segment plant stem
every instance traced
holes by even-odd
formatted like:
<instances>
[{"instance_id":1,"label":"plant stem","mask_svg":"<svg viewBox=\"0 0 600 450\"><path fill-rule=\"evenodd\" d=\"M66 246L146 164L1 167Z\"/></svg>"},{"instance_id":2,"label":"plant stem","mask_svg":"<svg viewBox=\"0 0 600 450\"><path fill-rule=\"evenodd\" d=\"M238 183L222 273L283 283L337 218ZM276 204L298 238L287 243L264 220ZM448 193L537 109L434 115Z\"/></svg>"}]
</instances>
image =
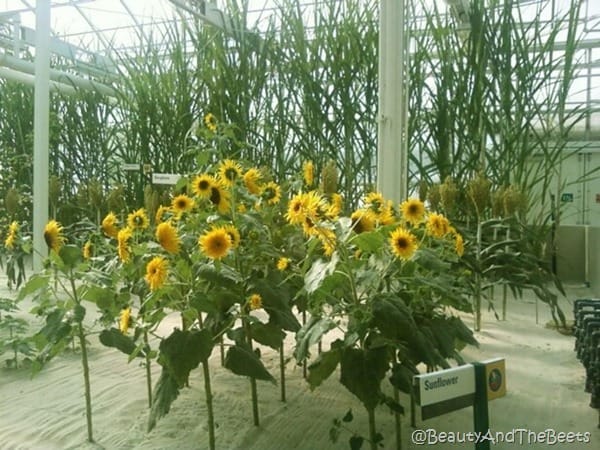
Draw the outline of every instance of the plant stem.
<instances>
[{"instance_id":1,"label":"plant stem","mask_svg":"<svg viewBox=\"0 0 600 450\"><path fill-rule=\"evenodd\" d=\"M284 352L284 348L283 341L279 350L280 362L280 371L281 393L281 400L282 402L286 402L286 397L285 374L285 365Z\"/></svg>"},{"instance_id":2,"label":"plant stem","mask_svg":"<svg viewBox=\"0 0 600 450\"><path fill-rule=\"evenodd\" d=\"M250 376L250 381L252 404L253 418L253 422L255 426L259 426L260 423L259 418L258 402L257 395L257 388L256 379ZM251 351L253 351L252 346L252 339L250 325L247 320L245 316L242 319L244 328L246 333L247 341Z\"/></svg>"},{"instance_id":3,"label":"plant stem","mask_svg":"<svg viewBox=\"0 0 600 450\"><path fill-rule=\"evenodd\" d=\"M396 450L402 450L402 441L401 418L401 414L395 411L394 416L395 421L396 443ZM398 404L400 399L399 391L395 386L393 390L394 399Z\"/></svg>"},{"instance_id":4,"label":"plant stem","mask_svg":"<svg viewBox=\"0 0 600 450\"><path fill-rule=\"evenodd\" d=\"M93 437L92 421L91 398L90 382L88 360L86 340L83 328L83 324L79 321L78 326L78 333L82 354L82 361L84 382L86 409L86 416L88 440L90 442L94 442Z\"/></svg>"},{"instance_id":5,"label":"plant stem","mask_svg":"<svg viewBox=\"0 0 600 450\"><path fill-rule=\"evenodd\" d=\"M146 376L147 385L148 407L151 408L152 406L152 386L151 367L150 348L148 338L148 334L147 330L144 330L144 341L146 348L145 354Z\"/></svg>"},{"instance_id":6,"label":"plant stem","mask_svg":"<svg viewBox=\"0 0 600 450\"><path fill-rule=\"evenodd\" d=\"M223 337L222 335L219 340L220 354L220 359L222 368L223 367L225 366L225 354Z\"/></svg>"},{"instance_id":7,"label":"plant stem","mask_svg":"<svg viewBox=\"0 0 600 450\"><path fill-rule=\"evenodd\" d=\"M78 336L80 341L81 351L81 358L83 370L86 410L86 416L88 440L90 442L94 442L93 437L92 417L91 400L90 378L89 373L89 368L87 351L87 347L84 329L82 321L78 321ZM80 302L77 294L77 290L75 285L75 281L72 270L69 275L69 280L72 291L73 298L80 307Z\"/></svg>"},{"instance_id":8,"label":"plant stem","mask_svg":"<svg viewBox=\"0 0 600 450\"><path fill-rule=\"evenodd\" d=\"M209 367L208 360L202 362L204 381L205 392L207 411L208 428L209 436L209 450L215 450L215 439L214 422L213 403L213 399L210 378L210 372Z\"/></svg>"},{"instance_id":9,"label":"plant stem","mask_svg":"<svg viewBox=\"0 0 600 450\"><path fill-rule=\"evenodd\" d=\"M376 434L375 421L375 415L374 408L369 408L371 409L367 409L368 414L369 428L369 438L371 450L377 450Z\"/></svg>"},{"instance_id":10,"label":"plant stem","mask_svg":"<svg viewBox=\"0 0 600 450\"><path fill-rule=\"evenodd\" d=\"M474 306L476 317L475 327L475 331L481 331L481 276L479 272L481 268L481 262L480 264L481 255L481 251L482 229L481 223L478 219L477 226L477 233L476 252L477 264L478 270L475 275L475 281Z\"/></svg>"}]
</instances>

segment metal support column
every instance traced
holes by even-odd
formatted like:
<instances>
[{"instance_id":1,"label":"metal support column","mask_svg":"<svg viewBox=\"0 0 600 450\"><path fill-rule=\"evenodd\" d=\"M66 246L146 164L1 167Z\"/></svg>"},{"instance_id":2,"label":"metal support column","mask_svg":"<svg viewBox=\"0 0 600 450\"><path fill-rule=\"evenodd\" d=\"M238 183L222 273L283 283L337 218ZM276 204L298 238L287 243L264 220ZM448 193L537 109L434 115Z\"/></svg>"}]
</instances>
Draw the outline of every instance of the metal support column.
<instances>
[{"instance_id":1,"label":"metal support column","mask_svg":"<svg viewBox=\"0 0 600 450\"><path fill-rule=\"evenodd\" d=\"M47 254L47 247L43 235L43 231L48 219L49 156L49 87L50 53L49 47L50 37L50 19L51 9L50 0L36 0L36 34L35 67L34 108L34 138L33 161L33 271L41 270L43 261Z\"/></svg>"},{"instance_id":2,"label":"metal support column","mask_svg":"<svg viewBox=\"0 0 600 450\"><path fill-rule=\"evenodd\" d=\"M377 168L377 188L385 197L396 202L404 200L407 195L407 184L408 170L406 122L406 47L405 0L381 0L380 5L379 64L379 108Z\"/></svg>"}]
</instances>

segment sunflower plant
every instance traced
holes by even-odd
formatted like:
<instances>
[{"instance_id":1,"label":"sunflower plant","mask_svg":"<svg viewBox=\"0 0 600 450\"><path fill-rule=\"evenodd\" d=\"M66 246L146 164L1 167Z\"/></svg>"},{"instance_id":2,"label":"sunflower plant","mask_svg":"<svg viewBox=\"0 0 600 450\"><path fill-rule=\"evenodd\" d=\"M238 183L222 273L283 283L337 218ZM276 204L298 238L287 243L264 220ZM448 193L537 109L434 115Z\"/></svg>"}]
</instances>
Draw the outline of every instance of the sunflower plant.
<instances>
[{"instance_id":1,"label":"sunflower plant","mask_svg":"<svg viewBox=\"0 0 600 450\"><path fill-rule=\"evenodd\" d=\"M8 287L10 290L14 287L19 288L26 278L26 273L24 263L25 257L31 254L32 250L32 243L29 235L22 230L26 229L26 223L20 223L17 221L13 221L7 226L4 242L4 249L6 256L6 272Z\"/></svg>"},{"instance_id":2,"label":"sunflower plant","mask_svg":"<svg viewBox=\"0 0 600 450\"><path fill-rule=\"evenodd\" d=\"M53 219L46 224L44 231L44 238L49 250L49 254L44 263L44 270L31 276L18 293L17 302L32 295L35 305L31 312L44 320L44 324L40 330L35 333L32 339L36 347L37 355L32 364L33 375L39 372L46 363L66 349L71 342L78 341L81 353L82 369L85 399L87 438L89 442L93 442L92 405L87 337L92 333L93 323L85 319L89 306L83 302L89 290L94 288L95 282L94 278L88 276L89 264L84 260L81 246L67 242L62 224Z\"/></svg>"},{"instance_id":3,"label":"sunflower plant","mask_svg":"<svg viewBox=\"0 0 600 450\"><path fill-rule=\"evenodd\" d=\"M374 410L382 403L398 414L404 412L397 395L389 396L381 386L387 376L393 389L410 393L412 376L424 368L448 368L450 359L463 363L458 351L467 343L477 344L470 331L453 310L471 311L464 289L465 275L453 272L464 251L463 235L443 215L428 211L421 201L412 198L397 206L377 192L370 192L365 197L360 208L346 214L331 214L333 194L314 190L295 193L289 201L286 218L290 224L302 229L308 250L307 259L301 270L304 282L302 290L308 300L310 319L296 334L295 356L298 362L309 361L307 378L311 388L316 388L339 368L341 383L362 402L369 416L369 432L367 440L375 450L383 438L376 430ZM330 348L314 357L310 352L311 347L329 335L332 341ZM351 445L364 438L356 435L351 437Z\"/></svg>"}]
</instances>

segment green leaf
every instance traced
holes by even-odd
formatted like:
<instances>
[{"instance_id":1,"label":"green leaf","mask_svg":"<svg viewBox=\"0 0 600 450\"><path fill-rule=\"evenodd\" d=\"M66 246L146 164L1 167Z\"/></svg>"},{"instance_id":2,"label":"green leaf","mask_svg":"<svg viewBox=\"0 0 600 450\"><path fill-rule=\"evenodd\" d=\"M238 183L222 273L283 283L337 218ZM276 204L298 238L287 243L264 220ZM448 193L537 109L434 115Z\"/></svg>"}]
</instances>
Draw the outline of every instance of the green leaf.
<instances>
[{"instance_id":1,"label":"green leaf","mask_svg":"<svg viewBox=\"0 0 600 450\"><path fill-rule=\"evenodd\" d=\"M390 296L375 298L372 304L373 324L379 329L383 336L389 339L404 341L409 343L413 341L415 332L417 331L417 326L412 316L411 311L401 298Z\"/></svg>"},{"instance_id":2,"label":"green leaf","mask_svg":"<svg viewBox=\"0 0 600 450\"><path fill-rule=\"evenodd\" d=\"M36 274L31 277L20 290L17 299L19 301L32 294L39 290L47 288L48 284L50 280L49 276L42 274Z\"/></svg>"},{"instance_id":3,"label":"green leaf","mask_svg":"<svg viewBox=\"0 0 600 450\"><path fill-rule=\"evenodd\" d=\"M122 352L128 355L132 355L137 348L135 342L129 337L125 335L115 328L109 328L111 329L101 331L99 337L100 342L104 345L108 347L116 348ZM143 356L143 352L142 354L138 354L138 356Z\"/></svg>"},{"instance_id":4,"label":"green leaf","mask_svg":"<svg viewBox=\"0 0 600 450\"><path fill-rule=\"evenodd\" d=\"M334 349L320 354L317 359L308 366L309 373L307 379L311 390L316 388L334 372L341 359L341 355L339 349Z\"/></svg>"},{"instance_id":5,"label":"green leaf","mask_svg":"<svg viewBox=\"0 0 600 450\"><path fill-rule=\"evenodd\" d=\"M225 360L225 367L237 375L246 376L260 380L269 381L276 384L274 377L269 373L256 353L246 344L243 345L237 344L228 348Z\"/></svg>"},{"instance_id":6,"label":"green leaf","mask_svg":"<svg viewBox=\"0 0 600 450\"><path fill-rule=\"evenodd\" d=\"M391 384L402 392L409 394L412 390L412 384L413 376L419 374L413 372L410 368L402 364L397 364L392 367L392 373L389 379Z\"/></svg>"},{"instance_id":7,"label":"green leaf","mask_svg":"<svg viewBox=\"0 0 600 450\"><path fill-rule=\"evenodd\" d=\"M71 326L68 322L63 320L65 315L65 311L61 309L55 309L46 316L46 323L42 329L37 334L44 336L49 343L57 343L71 334Z\"/></svg>"},{"instance_id":8,"label":"green leaf","mask_svg":"<svg viewBox=\"0 0 600 450\"><path fill-rule=\"evenodd\" d=\"M73 309L73 318L77 323L81 323L85 317L86 311L85 307L84 307L80 304L76 304Z\"/></svg>"},{"instance_id":9,"label":"green leaf","mask_svg":"<svg viewBox=\"0 0 600 450\"><path fill-rule=\"evenodd\" d=\"M270 322L288 331L295 332L301 328L301 324L299 323L292 310L289 294L286 290L279 288L275 288L271 287L269 280L258 280L254 286L254 290L261 295L264 310L269 314Z\"/></svg>"},{"instance_id":10,"label":"green leaf","mask_svg":"<svg viewBox=\"0 0 600 450\"><path fill-rule=\"evenodd\" d=\"M369 232L363 232L356 235L351 239L351 243L356 244L357 248L365 252L371 253L379 251L385 246L385 242L386 238L381 232L377 231L371 231Z\"/></svg>"},{"instance_id":11,"label":"green leaf","mask_svg":"<svg viewBox=\"0 0 600 450\"><path fill-rule=\"evenodd\" d=\"M78 263L82 261L82 251L78 246L72 245L67 244L62 246L59 251L59 255L66 267L73 269Z\"/></svg>"},{"instance_id":12,"label":"green leaf","mask_svg":"<svg viewBox=\"0 0 600 450\"><path fill-rule=\"evenodd\" d=\"M83 298L86 300L96 304L100 309L105 310L111 310L114 305L115 301L115 294L113 290L108 288L95 285L88 286L83 295Z\"/></svg>"},{"instance_id":13,"label":"green leaf","mask_svg":"<svg viewBox=\"0 0 600 450\"><path fill-rule=\"evenodd\" d=\"M355 435L351 437L350 436L349 443L351 450L359 450L361 449L364 442L364 438L361 436Z\"/></svg>"},{"instance_id":14,"label":"green leaf","mask_svg":"<svg viewBox=\"0 0 600 450\"><path fill-rule=\"evenodd\" d=\"M340 382L361 401L367 410L373 410L380 402L381 395L380 384L388 369L389 365L389 354L387 348L383 347L365 350L353 348L347 348L342 351L341 360L341 373Z\"/></svg>"},{"instance_id":15,"label":"green leaf","mask_svg":"<svg viewBox=\"0 0 600 450\"><path fill-rule=\"evenodd\" d=\"M171 377L175 379L180 388L186 385L188 380L190 371L197 367L199 363L207 360L211 353L213 348L213 342L211 333L206 329L195 331L175 329L168 337L161 341L159 346L160 352L158 361L163 367L169 371Z\"/></svg>"},{"instance_id":16,"label":"green leaf","mask_svg":"<svg viewBox=\"0 0 600 450\"><path fill-rule=\"evenodd\" d=\"M150 412L147 431L149 432L156 426L157 420L166 415L170 410L171 404L175 401L179 394L180 390L177 381L166 368L163 368L160 377L155 386L153 393L151 410Z\"/></svg>"},{"instance_id":17,"label":"green leaf","mask_svg":"<svg viewBox=\"0 0 600 450\"><path fill-rule=\"evenodd\" d=\"M353 416L352 409L349 409L342 419L342 421L347 423L352 422L353 418Z\"/></svg>"},{"instance_id":18,"label":"green leaf","mask_svg":"<svg viewBox=\"0 0 600 450\"><path fill-rule=\"evenodd\" d=\"M276 350L280 348L286 335L286 333L278 327L271 323L264 324L260 322L255 322L251 324L251 333L254 340L259 343L270 347Z\"/></svg>"},{"instance_id":19,"label":"green leaf","mask_svg":"<svg viewBox=\"0 0 600 450\"><path fill-rule=\"evenodd\" d=\"M339 258L335 252L329 261L319 259L315 261L305 275L304 286L308 294L315 292L321 285L326 278L334 273L339 259Z\"/></svg>"},{"instance_id":20,"label":"green leaf","mask_svg":"<svg viewBox=\"0 0 600 450\"><path fill-rule=\"evenodd\" d=\"M321 339L323 335L336 326L335 322L328 318L321 318L314 316L309 319L309 320L296 334L296 347L294 351L294 355L297 361L301 362L308 356L310 347L318 343Z\"/></svg>"}]
</instances>

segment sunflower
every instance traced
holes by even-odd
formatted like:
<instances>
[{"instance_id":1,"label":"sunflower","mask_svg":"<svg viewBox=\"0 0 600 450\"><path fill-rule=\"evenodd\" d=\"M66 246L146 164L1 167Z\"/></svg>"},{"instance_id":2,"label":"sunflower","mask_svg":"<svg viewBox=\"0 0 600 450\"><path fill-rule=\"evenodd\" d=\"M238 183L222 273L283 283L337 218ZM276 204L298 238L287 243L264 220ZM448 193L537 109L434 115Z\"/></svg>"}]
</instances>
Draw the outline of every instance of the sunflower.
<instances>
[{"instance_id":1,"label":"sunflower","mask_svg":"<svg viewBox=\"0 0 600 450\"><path fill-rule=\"evenodd\" d=\"M159 224L165 221L168 217L170 212L171 212L171 208L163 205L160 205L157 210L155 216L155 224Z\"/></svg>"},{"instance_id":2,"label":"sunflower","mask_svg":"<svg viewBox=\"0 0 600 450\"><path fill-rule=\"evenodd\" d=\"M287 221L291 224L298 224L302 223L304 215L303 200L303 194L297 194L288 202L288 208L287 212L285 216Z\"/></svg>"},{"instance_id":3,"label":"sunflower","mask_svg":"<svg viewBox=\"0 0 600 450\"><path fill-rule=\"evenodd\" d=\"M392 252L398 257L405 260L410 259L417 249L418 246L416 237L408 230L402 227L397 227L394 231L390 233L389 241L392 248Z\"/></svg>"},{"instance_id":4,"label":"sunflower","mask_svg":"<svg viewBox=\"0 0 600 450\"><path fill-rule=\"evenodd\" d=\"M10 234L14 234L16 235L19 231L20 227L18 222L16 221L12 221L14 222L11 222L8 228L9 235Z\"/></svg>"},{"instance_id":5,"label":"sunflower","mask_svg":"<svg viewBox=\"0 0 600 450\"><path fill-rule=\"evenodd\" d=\"M127 307L121 311L119 323L119 329L122 334L127 334L128 329L131 327L131 321L132 323L131 314L131 307Z\"/></svg>"},{"instance_id":6,"label":"sunflower","mask_svg":"<svg viewBox=\"0 0 600 450\"><path fill-rule=\"evenodd\" d=\"M343 199L341 195L337 193L333 193L331 196L331 200L329 205L325 213L328 218L332 219L336 219L342 211L343 205Z\"/></svg>"},{"instance_id":7,"label":"sunflower","mask_svg":"<svg viewBox=\"0 0 600 450\"><path fill-rule=\"evenodd\" d=\"M280 257L277 262L276 266L279 271L283 271L287 269L290 263L290 259L286 257Z\"/></svg>"},{"instance_id":8,"label":"sunflower","mask_svg":"<svg viewBox=\"0 0 600 450\"><path fill-rule=\"evenodd\" d=\"M429 234L435 237L440 238L447 234L450 230L450 225L448 219L444 216L440 214L436 213L431 213L429 215L426 227Z\"/></svg>"},{"instance_id":9,"label":"sunflower","mask_svg":"<svg viewBox=\"0 0 600 450\"><path fill-rule=\"evenodd\" d=\"M353 230L358 233L373 231L375 227L375 222L372 215L368 210L360 209L353 212L351 216Z\"/></svg>"},{"instance_id":10,"label":"sunflower","mask_svg":"<svg viewBox=\"0 0 600 450\"><path fill-rule=\"evenodd\" d=\"M377 222L381 225L388 225L394 223L396 218L392 200L388 200L385 204L381 211L376 218Z\"/></svg>"},{"instance_id":11,"label":"sunflower","mask_svg":"<svg viewBox=\"0 0 600 450\"><path fill-rule=\"evenodd\" d=\"M336 240L336 236L334 231L330 229L326 228L319 228L317 232L317 238L321 241L322 247L326 256L331 256L335 250Z\"/></svg>"},{"instance_id":12,"label":"sunflower","mask_svg":"<svg viewBox=\"0 0 600 450\"><path fill-rule=\"evenodd\" d=\"M258 294L252 294L248 299L248 304L250 308L250 310L256 310L261 308L262 306L262 297Z\"/></svg>"},{"instance_id":13,"label":"sunflower","mask_svg":"<svg viewBox=\"0 0 600 450\"><path fill-rule=\"evenodd\" d=\"M215 205L217 209L220 214L227 214L230 209L229 192L219 183L217 183L211 187L210 201Z\"/></svg>"},{"instance_id":14,"label":"sunflower","mask_svg":"<svg viewBox=\"0 0 600 450\"><path fill-rule=\"evenodd\" d=\"M255 168L249 168L243 176L243 180L245 185L247 189L250 193L255 195L259 195L261 190L258 183L259 183L261 176L260 171Z\"/></svg>"},{"instance_id":15,"label":"sunflower","mask_svg":"<svg viewBox=\"0 0 600 450\"><path fill-rule=\"evenodd\" d=\"M84 259L88 260L92 257L93 251L93 246L91 241L87 241L84 245L82 250L83 256Z\"/></svg>"},{"instance_id":16,"label":"sunflower","mask_svg":"<svg viewBox=\"0 0 600 450\"><path fill-rule=\"evenodd\" d=\"M117 224L117 217L113 212L109 212L102 221L101 226L102 232L107 236L112 238L116 238L118 233Z\"/></svg>"},{"instance_id":17,"label":"sunflower","mask_svg":"<svg viewBox=\"0 0 600 450\"><path fill-rule=\"evenodd\" d=\"M178 218L184 213L189 212L194 206L194 200L184 194L180 194L172 199L171 207L176 214Z\"/></svg>"},{"instance_id":18,"label":"sunflower","mask_svg":"<svg viewBox=\"0 0 600 450\"><path fill-rule=\"evenodd\" d=\"M65 239L62 235L63 228L61 224L54 220L50 220L46 225L44 229L44 238L46 243L49 248L57 252L58 252L64 243Z\"/></svg>"},{"instance_id":19,"label":"sunflower","mask_svg":"<svg viewBox=\"0 0 600 450\"><path fill-rule=\"evenodd\" d=\"M219 177L223 182L226 186L231 186L235 184L236 180L242 176L242 169L240 165L234 160L226 159L220 164L218 169Z\"/></svg>"},{"instance_id":20,"label":"sunflower","mask_svg":"<svg viewBox=\"0 0 600 450\"><path fill-rule=\"evenodd\" d=\"M291 224L305 224L307 218L313 223L318 222L319 211L326 209L324 200L318 192L314 191L311 191L307 193L300 193L295 195L288 204L288 210L285 216L287 221Z\"/></svg>"},{"instance_id":21,"label":"sunflower","mask_svg":"<svg viewBox=\"0 0 600 450\"><path fill-rule=\"evenodd\" d=\"M156 228L155 236L160 245L165 249L168 253L175 254L179 252L180 244L180 239L178 235L175 227L169 222L161 222Z\"/></svg>"},{"instance_id":22,"label":"sunflower","mask_svg":"<svg viewBox=\"0 0 600 450\"><path fill-rule=\"evenodd\" d=\"M457 232L455 234L455 250L457 254L459 257L463 256L464 252L464 241L462 235Z\"/></svg>"},{"instance_id":23,"label":"sunflower","mask_svg":"<svg viewBox=\"0 0 600 450\"><path fill-rule=\"evenodd\" d=\"M196 196L203 198L209 198L211 194L211 188L217 183L214 177L208 174L202 174L195 177L192 183L192 189Z\"/></svg>"},{"instance_id":24,"label":"sunflower","mask_svg":"<svg viewBox=\"0 0 600 450\"><path fill-rule=\"evenodd\" d=\"M365 206L377 214L379 214L384 210L385 201L382 194L378 192L369 192L365 197Z\"/></svg>"},{"instance_id":25,"label":"sunflower","mask_svg":"<svg viewBox=\"0 0 600 450\"><path fill-rule=\"evenodd\" d=\"M128 242L132 235L132 231L129 227L125 227L118 232L117 237L117 245L118 255L122 262L128 262L130 257L130 251Z\"/></svg>"},{"instance_id":26,"label":"sunflower","mask_svg":"<svg viewBox=\"0 0 600 450\"><path fill-rule=\"evenodd\" d=\"M217 121L215 116L211 113L208 113L204 116L203 121L207 129L214 133L215 132L217 131Z\"/></svg>"},{"instance_id":27,"label":"sunflower","mask_svg":"<svg viewBox=\"0 0 600 450\"><path fill-rule=\"evenodd\" d=\"M222 227L217 227L207 232L199 238L198 242L201 250L207 257L214 259L221 259L227 255L232 245L231 238L227 231Z\"/></svg>"},{"instance_id":28,"label":"sunflower","mask_svg":"<svg viewBox=\"0 0 600 450\"><path fill-rule=\"evenodd\" d=\"M145 208L141 208L129 214L127 218L127 223L128 227L132 230L142 230L146 229L149 225L149 221L146 212Z\"/></svg>"},{"instance_id":29,"label":"sunflower","mask_svg":"<svg viewBox=\"0 0 600 450\"><path fill-rule=\"evenodd\" d=\"M275 205L280 201L281 197L281 190L280 186L276 183L272 181L270 181L263 186L261 190L261 195L263 199L268 203L266 204Z\"/></svg>"},{"instance_id":30,"label":"sunflower","mask_svg":"<svg viewBox=\"0 0 600 450\"><path fill-rule=\"evenodd\" d=\"M153 257L153 259L149 261L146 267L146 272L145 279L148 283L152 291L159 289L164 283L167 277L168 273L168 263L166 259L160 256Z\"/></svg>"},{"instance_id":31,"label":"sunflower","mask_svg":"<svg viewBox=\"0 0 600 450\"><path fill-rule=\"evenodd\" d=\"M4 244L7 249L13 249L17 239L19 229L19 225L18 222L14 221L9 225L8 232L8 233Z\"/></svg>"},{"instance_id":32,"label":"sunflower","mask_svg":"<svg viewBox=\"0 0 600 450\"><path fill-rule=\"evenodd\" d=\"M231 241L231 245L232 249L234 249L238 247L241 239L240 234L238 230L235 226L231 224L228 224L223 226L223 228L227 233L229 236Z\"/></svg>"},{"instance_id":33,"label":"sunflower","mask_svg":"<svg viewBox=\"0 0 600 450\"><path fill-rule=\"evenodd\" d=\"M422 201L415 198L411 198L401 203L400 208L403 217L405 221L410 223L411 225L416 226L423 221L425 213L425 207Z\"/></svg>"},{"instance_id":34,"label":"sunflower","mask_svg":"<svg viewBox=\"0 0 600 450\"><path fill-rule=\"evenodd\" d=\"M12 250L14 247L16 240L16 235L12 233L9 233L6 238L4 244L6 249Z\"/></svg>"},{"instance_id":35,"label":"sunflower","mask_svg":"<svg viewBox=\"0 0 600 450\"><path fill-rule=\"evenodd\" d=\"M303 178L304 182L307 187L311 187L313 185L314 181L314 165L312 161L305 161L302 168L303 174Z\"/></svg>"}]
</instances>

